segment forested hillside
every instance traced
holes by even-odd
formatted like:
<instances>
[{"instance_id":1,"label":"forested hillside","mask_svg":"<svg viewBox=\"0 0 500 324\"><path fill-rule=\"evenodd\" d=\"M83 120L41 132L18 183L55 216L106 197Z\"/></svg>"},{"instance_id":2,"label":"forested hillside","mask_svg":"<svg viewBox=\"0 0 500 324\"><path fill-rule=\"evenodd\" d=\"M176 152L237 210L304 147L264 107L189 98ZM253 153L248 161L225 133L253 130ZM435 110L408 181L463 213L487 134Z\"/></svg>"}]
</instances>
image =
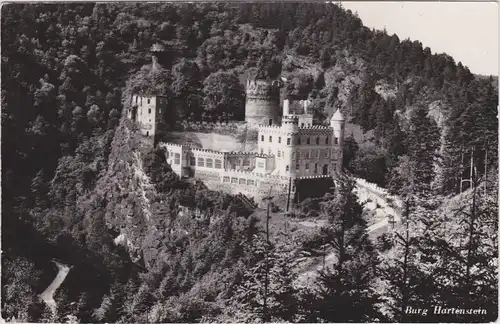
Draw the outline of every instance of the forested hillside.
<instances>
[{"instance_id":1,"label":"forested hillside","mask_svg":"<svg viewBox=\"0 0 500 324\"><path fill-rule=\"evenodd\" d=\"M446 54L434 55L418 41L402 40L385 32L367 29L353 13L333 4L262 3L256 4L213 3L209 4L73 3L69 4L7 4L2 7L2 318L24 321L55 322L72 313L82 322L191 322L203 320L343 321L410 320L399 311L410 301L441 300L460 306L465 291L485 299L474 301L490 311L484 320L496 319L496 288L496 229L498 173L497 78L474 76L467 68ZM352 123L372 135L363 141L347 136L344 167L358 176L412 198L406 217L419 226L411 240L405 234L388 236L376 244L365 236L366 220L352 192L352 184L322 198L318 212L329 218L329 225L319 237L268 242L260 225L234 197L204 189L202 185L183 182L172 173L160 150L147 147L134 132L134 124L120 117L130 95L137 91L160 93L169 99L168 127L181 120L209 121L241 119L244 106L243 87L238 81L247 74L259 78L287 77L283 96L310 97L317 121L324 121L338 106ZM342 252L336 270L324 272L316 288L300 289L293 286L293 261L301 249L325 243ZM74 266L57 294L58 312L54 316L38 298L55 274L52 257ZM477 199L461 209L442 209L449 197L467 189L476 194L470 183L477 183ZM422 256L436 256L436 261L397 263L416 248ZM460 232L464 239L456 246L446 226L431 227L428 218ZM158 66L151 66L151 46L163 47ZM271 285L263 306L263 282L269 275ZM437 276L442 285L429 291L429 281ZM113 241L119 235L132 244L124 247ZM202 213L181 212L179 204ZM469 317L454 317L454 321L476 321ZM410 276L423 285L406 284ZM448 280L453 281L453 292L447 291ZM352 317L338 317L346 309ZM377 251L391 251L380 258ZM493 242L480 239L487 235Z\"/></svg>"}]
</instances>

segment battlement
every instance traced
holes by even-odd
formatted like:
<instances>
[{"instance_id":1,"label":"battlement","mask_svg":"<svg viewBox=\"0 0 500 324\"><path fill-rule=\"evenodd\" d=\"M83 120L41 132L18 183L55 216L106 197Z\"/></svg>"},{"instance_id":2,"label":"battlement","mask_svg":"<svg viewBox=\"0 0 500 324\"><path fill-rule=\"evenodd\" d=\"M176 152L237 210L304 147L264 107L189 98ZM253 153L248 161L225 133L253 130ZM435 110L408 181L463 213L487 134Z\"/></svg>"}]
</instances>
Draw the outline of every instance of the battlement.
<instances>
[{"instance_id":1,"label":"battlement","mask_svg":"<svg viewBox=\"0 0 500 324\"><path fill-rule=\"evenodd\" d=\"M319 130L332 131L332 128L328 126L320 125L311 125L309 126L302 126L304 127L299 126L299 129L302 130Z\"/></svg>"},{"instance_id":2,"label":"battlement","mask_svg":"<svg viewBox=\"0 0 500 324\"><path fill-rule=\"evenodd\" d=\"M261 79L247 79L246 88L250 90L253 90L258 88L265 89L272 89L276 87L276 84L272 81L265 80Z\"/></svg>"},{"instance_id":3,"label":"battlement","mask_svg":"<svg viewBox=\"0 0 500 324\"><path fill-rule=\"evenodd\" d=\"M162 147L177 147L181 148L186 146L188 145L174 144L176 143L165 142L161 142L157 144L159 145L157 146Z\"/></svg>"},{"instance_id":4,"label":"battlement","mask_svg":"<svg viewBox=\"0 0 500 324\"><path fill-rule=\"evenodd\" d=\"M275 97L279 100L279 88L274 82L265 80L247 80L246 86L246 90L247 96L266 96Z\"/></svg>"},{"instance_id":5,"label":"battlement","mask_svg":"<svg viewBox=\"0 0 500 324\"><path fill-rule=\"evenodd\" d=\"M198 148L194 148L189 145L188 145L190 148L192 152L206 153L217 154L223 155L224 153L224 152L208 149Z\"/></svg>"},{"instance_id":6,"label":"battlement","mask_svg":"<svg viewBox=\"0 0 500 324\"><path fill-rule=\"evenodd\" d=\"M313 176L306 176L298 177L297 180L312 179L329 178L333 177L330 175L315 175Z\"/></svg>"},{"instance_id":7,"label":"battlement","mask_svg":"<svg viewBox=\"0 0 500 324\"><path fill-rule=\"evenodd\" d=\"M381 197L389 198L392 199L395 205L396 206L400 208L402 207L402 202L400 198L389 194L387 190L387 189L381 187L376 184L372 183L369 182L364 179L358 178L353 178L356 182L358 188L360 187L372 192L373 193Z\"/></svg>"},{"instance_id":8,"label":"battlement","mask_svg":"<svg viewBox=\"0 0 500 324\"><path fill-rule=\"evenodd\" d=\"M255 155L255 157L267 158L271 158L275 156L273 155L266 154L260 153L254 153Z\"/></svg>"},{"instance_id":9,"label":"battlement","mask_svg":"<svg viewBox=\"0 0 500 324\"><path fill-rule=\"evenodd\" d=\"M260 126L259 124L259 129L266 129L273 130L277 130L281 129L281 125L267 125L261 124Z\"/></svg>"},{"instance_id":10,"label":"battlement","mask_svg":"<svg viewBox=\"0 0 500 324\"><path fill-rule=\"evenodd\" d=\"M290 178L285 176L274 175L244 170L225 170L223 174L221 175L226 176L232 176L230 175L239 176L243 176L250 177L252 178L262 180L260 179L270 180L285 181L289 181Z\"/></svg>"},{"instance_id":11,"label":"battlement","mask_svg":"<svg viewBox=\"0 0 500 324\"><path fill-rule=\"evenodd\" d=\"M223 152L223 153L225 156L230 155L247 156L255 156L258 154L255 152L237 151L232 151L228 152Z\"/></svg>"}]
</instances>

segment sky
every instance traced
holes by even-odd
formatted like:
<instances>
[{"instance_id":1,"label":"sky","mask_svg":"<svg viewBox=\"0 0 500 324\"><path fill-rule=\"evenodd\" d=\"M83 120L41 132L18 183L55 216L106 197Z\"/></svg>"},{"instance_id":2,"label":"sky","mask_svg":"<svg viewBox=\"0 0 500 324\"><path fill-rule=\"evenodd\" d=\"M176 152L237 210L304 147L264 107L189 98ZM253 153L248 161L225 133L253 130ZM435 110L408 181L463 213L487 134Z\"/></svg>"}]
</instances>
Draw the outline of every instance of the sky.
<instances>
[{"instance_id":1,"label":"sky","mask_svg":"<svg viewBox=\"0 0 500 324\"><path fill-rule=\"evenodd\" d=\"M342 2L343 7L357 13L364 25L370 28L381 29L385 28L390 35L397 34L400 40L408 39L421 41L424 48L429 47L433 53L445 53L453 57L456 63L461 62L473 73L487 75L499 75L498 64L499 60L498 51L499 36L498 25L499 8L497 3L493 2L405 2L401 1L387 2Z\"/></svg>"}]
</instances>

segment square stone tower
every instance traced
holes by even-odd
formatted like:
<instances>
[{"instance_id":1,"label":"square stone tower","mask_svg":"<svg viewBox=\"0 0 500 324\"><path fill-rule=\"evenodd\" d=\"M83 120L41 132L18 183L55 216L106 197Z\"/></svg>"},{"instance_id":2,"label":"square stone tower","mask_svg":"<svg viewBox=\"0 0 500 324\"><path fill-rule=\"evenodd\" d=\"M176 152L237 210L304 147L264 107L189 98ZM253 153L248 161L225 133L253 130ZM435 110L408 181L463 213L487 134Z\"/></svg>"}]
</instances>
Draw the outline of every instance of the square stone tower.
<instances>
[{"instance_id":1,"label":"square stone tower","mask_svg":"<svg viewBox=\"0 0 500 324\"><path fill-rule=\"evenodd\" d=\"M132 96L132 107L129 118L138 122L141 134L145 136L150 137L153 139L162 131L163 119L163 114L166 113L167 105L167 98L162 96L150 95L139 95L137 94Z\"/></svg>"}]
</instances>

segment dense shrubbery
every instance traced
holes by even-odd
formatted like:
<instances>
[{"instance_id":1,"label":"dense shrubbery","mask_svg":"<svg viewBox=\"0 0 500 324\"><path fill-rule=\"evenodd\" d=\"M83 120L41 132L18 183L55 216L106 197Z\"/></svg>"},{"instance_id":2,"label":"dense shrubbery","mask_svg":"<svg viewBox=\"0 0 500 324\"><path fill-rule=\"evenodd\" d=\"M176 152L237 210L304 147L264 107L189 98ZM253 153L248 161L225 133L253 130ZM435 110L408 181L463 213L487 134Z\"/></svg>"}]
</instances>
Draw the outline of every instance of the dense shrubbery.
<instances>
[{"instance_id":1,"label":"dense shrubbery","mask_svg":"<svg viewBox=\"0 0 500 324\"><path fill-rule=\"evenodd\" d=\"M345 264L338 267L339 274L325 272L319 296L291 289L288 253L284 247L266 244L258 227L234 197L183 182L174 175L158 149L143 157L137 153L142 141L133 134L133 125L124 120L119 126L120 113L134 91L153 92L167 96L172 107L165 122L242 119L242 88L236 81L239 73L250 70L253 77L273 78L284 72L290 80L286 93L302 97L310 92L318 121L327 118L336 104L365 130L373 130L376 148L350 142L348 169L382 185L389 184L393 191L437 189L445 194L456 191L472 157L478 175L489 175L497 169L497 91L489 78L476 79L468 69L445 54L435 55L418 43L364 28L358 17L334 4L259 3L253 4L208 3L204 4L138 3L114 4L10 4L2 7L2 252L2 316L27 321L57 321L40 306L35 295L48 280L37 275L55 271L47 260L56 257L75 266L58 292L59 315L74 314L82 321L170 322L197 321L201 319L268 318L261 302L264 269L272 269L274 295L269 297L269 310L276 314L275 321L288 320L306 321L339 319L338 314L325 306L348 300L363 288L363 309L350 309L362 320L384 319L378 316L379 302L371 289L373 273L363 271L361 259L373 262L370 245L362 235L363 223L342 230L355 242L339 242L339 236L326 231L324 237L336 250L345 251ZM340 219L360 220L356 204L346 188L325 210L340 217L331 219L329 228L338 234ZM441 100L446 121L440 137L435 123L425 116L429 102ZM379 81L395 87L395 98L384 99L373 89ZM152 70L150 47L157 42L167 50L158 54L159 66ZM454 285L455 291L471 290L481 278L470 272L466 286ZM132 244L127 250L115 245L113 241L120 230ZM424 247L431 249L442 247L439 232ZM481 247L476 255L496 258L495 250ZM485 204L480 209L485 218L493 215L496 207ZM195 212L179 215L179 204L190 208ZM440 162L439 174L433 174L432 158ZM296 313L290 312L298 297L302 300ZM416 275L431 279L434 271ZM452 271L462 273L458 260ZM442 147L441 156L433 156L437 147ZM389 318L401 321L396 311ZM394 301L402 295L395 288ZM394 265L387 264L389 278ZM164 209L153 209L154 202ZM140 167L142 157L146 174Z\"/></svg>"}]
</instances>

